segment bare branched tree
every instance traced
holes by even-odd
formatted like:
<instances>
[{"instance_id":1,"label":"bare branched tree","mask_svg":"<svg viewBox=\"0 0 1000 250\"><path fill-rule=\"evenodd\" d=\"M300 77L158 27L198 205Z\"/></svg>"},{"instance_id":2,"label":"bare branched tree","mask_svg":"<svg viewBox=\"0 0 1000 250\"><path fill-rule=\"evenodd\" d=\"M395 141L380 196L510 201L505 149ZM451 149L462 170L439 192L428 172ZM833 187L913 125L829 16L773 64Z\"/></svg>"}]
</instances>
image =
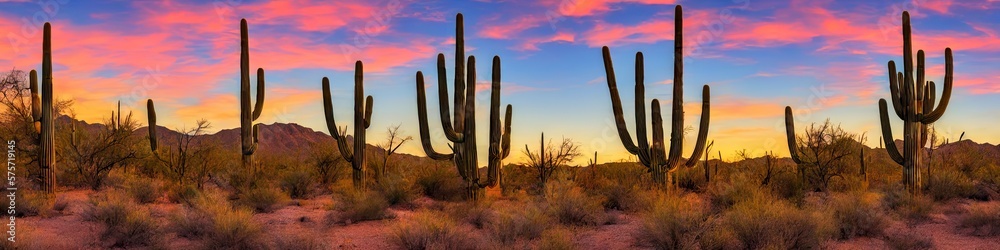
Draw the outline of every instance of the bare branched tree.
<instances>
[{"instance_id":1,"label":"bare branched tree","mask_svg":"<svg viewBox=\"0 0 1000 250\"><path fill-rule=\"evenodd\" d=\"M26 153L26 157L18 157L18 164L24 166L37 164L39 155L38 149L39 137L32 116L32 97L28 80L28 73L13 68L10 72L0 74L0 105L3 109L0 113L0 136L5 141L15 141L19 150ZM62 100L56 100L53 104L53 117L59 117L72 106L72 101ZM39 177L38 167L31 167L27 173L32 180Z\"/></svg>"},{"instance_id":2,"label":"bare branched tree","mask_svg":"<svg viewBox=\"0 0 1000 250\"><path fill-rule=\"evenodd\" d=\"M169 147L159 147L153 154L154 158L163 168L165 173L175 181L182 185L190 181L196 184L199 189L201 188L203 183L211 170L212 163L208 161L211 157L208 157L217 149L214 144L204 142L202 137L211 126L210 122L204 119L197 121L195 127L191 128L182 128L178 129L179 133L174 137L172 141L167 141Z\"/></svg>"},{"instance_id":3,"label":"bare branched tree","mask_svg":"<svg viewBox=\"0 0 1000 250\"><path fill-rule=\"evenodd\" d=\"M543 132L541 137L540 150L536 152L531 152L526 144L523 153L529 160L525 163L528 167L536 169L540 187L543 187L553 173L570 162L576 157L580 156L579 150L579 146L575 144L571 139L564 138L558 147L552 147L551 142L546 143ZM545 144L549 144L547 148Z\"/></svg>"},{"instance_id":4,"label":"bare branched tree","mask_svg":"<svg viewBox=\"0 0 1000 250\"><path fill-rule=\"evenodd\" d=\"M74 167L77 173L92 189L97 190L102 186L104 180L112 169L132 163L139 158L134 148L141 143L141 138L133 136L140 123L132 118L131 112L122 120L120 109L116 119L115 115L104 121L104 126L94 129L78 127L76 123L75 115L71 116L74 121L69 136L64 137L62 145L65 145L63 152L65 158L69 160L69 165Z\"/></svg>"},{"instance_id":5,"label":"bare branched tree","mask_svg":"<svg viewBox=\"0 0 1000 250\"><path fill-rule=\"evenodd\" d=\"M387 128L386 133L387 137L385 141L377 145L382 150L382 164L374 168L375 171L376 181L380 181L386 173L390 157L405 143L413 139L412 136L403 136L399 130L402 124L397 124L397 125Z\"/></svg>"},{"instance_id":6,"label":"bare branched tree","mask_svg":"<svg viewBox=\"0 0 1000 250\"><path fill-rule=\"evenodd\" d=\"M835 177L843 178L843 174L847 171L848 164L845 158L857 150L856 136L843 130L839 125L835 126L827 119L823 124L811 124L806 130L806 134L797 138L799 147L800 157L802 164L799 164L799 172L802 178L813 186L814 189L821 191L827 190L828 185L831 179Z\"/></svg>"}]
</instances>

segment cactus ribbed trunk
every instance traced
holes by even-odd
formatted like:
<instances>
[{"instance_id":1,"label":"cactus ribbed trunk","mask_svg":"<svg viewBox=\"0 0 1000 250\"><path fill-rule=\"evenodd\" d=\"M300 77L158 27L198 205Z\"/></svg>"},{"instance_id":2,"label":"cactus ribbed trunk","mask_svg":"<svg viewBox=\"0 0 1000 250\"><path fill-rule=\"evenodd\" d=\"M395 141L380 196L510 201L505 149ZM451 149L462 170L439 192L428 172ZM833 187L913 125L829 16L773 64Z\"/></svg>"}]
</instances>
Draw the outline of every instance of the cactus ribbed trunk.
<instances>
[{"instance_id":1,"label":"cactus ribbed trunk","mask_svg":"<svg viewBox=\"0 0 1000 250\"><path fill-rule=\"evenodd\" d=\"M458 172L466 184L466 200L475 201L483 194L482 189L497 186L501 179L502 160L509 155L511 111L511 105L507 105L503 127L501 131L500 108L501 72L499 56L494 56L492 63L492 83L491 87L488 162L486 179L480 179L477 154L475 111L475 94L476 90L475 57L469 56L466 66L464 46L464 23L462 14L457 14L456 31L454 110L454 121L452 121L449 107L445 59L443 54L438 54L437 65L441 122L445 137L452 143L452 153L448 154L439 153L433 148L428 125L426 110L426 98L423 72L417 71L416 76L417 103L421 142L425 153L431 158L437 160L451 160L456 166Z\"/></svg>"},{"instance_id":2,"label":"cactus ribbed trunk","mask_svg":"<svg viewBox=\"0 0 1000 250\"><path fill-rule=\"evenodd\" d=\"M325 77L322 80L324 107L324 111L328 129L332 137L337 141L339 152L344 159L352 164L352 178L355 188L359 190L364 189L367 185L367 180L365 172L367 165L367 158L365 157L366 145L366 129L370 127L373 104L373 99L371 95L364 97L363 78L363 62L357 61L355 65L354 108L354 127L353 146L348 145L346 131L340 132L333 114L333 108L331 91L329 79Z\"/></svg>"},{"instance_id":3,"label":"cactus ribbed trunk","mask_svg":"<svg viewBox=\"0 0 1000 250\"><path fill-rule=\"evenodd\" d=\"M888 74L891 97L895 114L903 121L903 151L901 155L894 143L886 99L879 99L879 109L882 132L888 155L903 168L903 185L912 193L920 192L921 184L919 170L923 163L920 155L923 151L928 138L927 125L937 121L944 113L950 101L951 92L953 81L953 57L951 48L945 48L945 67L944 86L940 102L935 108L935 85L933 81L925 81L925 67L923 50L918 50L915 70L913 65L912 40L909 13L904 11L902 16L903 32L903 72L897 72L895 62L889 61L888 65Z\"/></svg>"},{"instance_id":4,"label":"cactus ribbed trunk","mask_svg":"<svg viewBox=\"0 0 1000 250\"><path fill-rule=\"evenodd\" d=\"M257 74L256 99L254 103L251 103L251 92L250 75L249 56L248 27L246 19L241 19L241 26L241 87L240 91L241 97L241 138L242 164L244 168L252 174L258 170L253 155L258 147L258 135L259 131L258 124L253 123L260 117L263 106L265 89L264 69L258 67Z\"/></svg>"},{"instance_id":5,"label":"cactus ribbed trunk","mask_svg":"<svg viewBox=\"0 0 1000 250\"><path fill-rule=\"evenodd\" d=\"M55 152L53 115L53 86L51 44L51 27L49 23L45 23L44 27L43 42L43 53L42 82L40 131L41 159L40 163L42 183L42 190L46 193L51 193L55 191L56 183L55 169L56 165L55 156Z\"/></svg>"},{"instance_id":6,"label":"cactus ribbed trunk","mask_svg":"<svg viewBox=\"0 0 1000 250\"><path fill-rule=\"evenodd\" d=\"M663 123L658 99L652 100L651 108L652 124L652 145L648 142L645 110L643 53L637 52L635 62L635 103L637 140L638 144L634 143L626 126L609 49L606 45L602 49L603 57L616 125L620 139L628 152L637 156L639 160L651 173L653 181L659 186L666 187L672 183L671 174L677 167L682 165L683 133L683 36L682 9L679 4L675 9L674 72L670 143L670 151L665 151ZM703 85L702 111L698 134L692 155L683 165L687 167L693 167L697 162L705 147L709 123L710 111L710 89L708 85Z\"/></svg>"}]
</instances>

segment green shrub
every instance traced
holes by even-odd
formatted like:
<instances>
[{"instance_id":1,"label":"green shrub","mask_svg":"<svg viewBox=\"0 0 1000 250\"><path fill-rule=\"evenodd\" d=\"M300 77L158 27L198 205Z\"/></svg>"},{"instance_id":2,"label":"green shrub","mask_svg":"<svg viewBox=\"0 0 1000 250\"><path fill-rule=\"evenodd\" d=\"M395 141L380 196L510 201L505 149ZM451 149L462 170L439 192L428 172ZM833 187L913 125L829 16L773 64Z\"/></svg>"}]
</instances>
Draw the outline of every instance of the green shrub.
<instances>
[{"instance_id":1,"label":"green shrub","mask_svg":"<svg viewBox=\"0 0 1000 250\"><path fill-rule=\"evenodd\" d=\"M650 245L657 249L694 249L697 244L697 239L709 215L700 207L692 205L684 201L679 197L672 195L664 195L656 201L654 206L642 215L642 223L640 228L636 235L636 240L641 244Z\"/></svg>"},{"instance_id":2,"label":"green shrub","mask_svg":"<svg viewBox=\"0 0 1000 250\"><path fill-rule=\"evenodd\" d=\"M565 225L601 225L608 221L602 205L605 202L599 198L588 195L570 181L559 181L557 178L546 183L545 200L545 204L550 215L555 218L561 223Z\"/></svg>"},{"instance_id":3,"label":"green shrub","mask_svg":"<svg viewBox=\"0 0 1000 250\"><path fill-rule=\"evenodd\" d=\"M793 206L782 201L774 201L766 199L756 199L738 203L724 214L724 226L729 228L745 249L814 249L819 248L824 239L816 219L808 213L798 209Z\"/></svg>"},{"instance_id":4,"label":"green shrub","mask_svg":"<svg viewBox=\"0 0 1000 250\"><path fill-rule=\"evenodd\" d=\"M423 192L426 196L436 200L458 201L463 199L465 192L464 184L454 168L444 164L434 164L434 165L418 168L416 172L415 184L420 187Z\"/></svg>"},{"instance_id":5,"label":"green shrub","mask_svg":"<svg viewBox=\"0 0 1000 250\"><path fill-rule=\"evenodd\" d=\"M943 201L955 198L962 198L969 197L975 194L976 190L975 185L971 179L961 172L944 170L935 172L930 176L928 185L925 186L927 193L937 201Z\"/></svg>"},{"instance_id":6,"label":"green shrub","mask_svg":"<svg viewBox=\"0 0 1000 250\"><path fill-rule=\"evenodd\" d=\"M971 234L977 236L996 236L1000 235L1000 202L991 202L989 203L980 203L972 204L965 215L960 219L959 226L961 228L972 229Z\"/></svg>"},{"instance_id":7,"label":"green shrub","mask_svg":"<svg viewBox=\"0 0 1000 250\"><path fill-rule=\"evenodd\" d=\"M411 250L436 249L475 249L479 248L480 242L476 241L468 232L459 228L454 221L448 220L448 216L435 212L427 210L423 210L415 213L411 220L393 226L391 238L391 242L399 248Z\"/></svg>"},{"instance_id":8,"label":"green shrub","mask_svg":"<svg viewBox=\"0 0 1000 250\"><path fill-rule=\"evenodd\" d=\"M327 216L330 223L343 223L348 224L372 220L381 220L392 216L387 210L389 203L379 193L372 191L364 191L362 192L349 192L343 196L341 201L338 202L332 207L333 211Z\"/></svg>"},{"instance_id":9,"label":"green shrub","mask_svg":"<svg viewBox=\"0 0 1000 250\"><path fill-rule=\"evenodd\" d=\"M237 202L238 205L249 208L258 213L269 213L281 208L287 200L287 197L281 192L273 188L259 187L255 187L242 194Z\"/></svg>"},{"instance_id":10,"label":"green shrub","mask_svg":"<svg viewBox=\"0 0 1000 250\"><path fill-rule=\"evenodd\" d=\"M142 178L134 177L126 181L126 192L137 202L143 204L155 202L161 195L161 187L160 183L153 179L149 178Z\"/></svg>"},{"instance_id":11,"label":"green shrub","mask_svg":"<svg viewBox=\"0 0 1000 250\"><path fill-rule=\"evenodd\" d=\"M854 192L834 197L831 204L833 218L836 222L840 239L849 239L858 236L866 236L871 237L880 236L888 225L885 215L882 212L877 196L871 193Z\"/></svg>"},{"instance_id":12,"label":"green shrub","mask_svg":"<svg viewBox=\"0 0 1000 250\"><path fill-rule=\"evenodd\" d=\"M315 183L313 175L310 171L300 170L294 170L283 175L280 180L280 185L281 189L294 199L309 198L310 193Z\"/></svg>"},{"instance_id":13,"label":"green shrub","mask_svg":"<svg viewBox=\"0 0 1000 250\"><path fill-rule=\"evenodd\" d=\"M507 207L498 210L495 215L490 217L485 227L495 239L504 244L509 244L513 243L518 239L523 239L532 240L540 237L549 224L549 219L542 210L530 204L525 206Z\"/></svg>"}]
</instances>

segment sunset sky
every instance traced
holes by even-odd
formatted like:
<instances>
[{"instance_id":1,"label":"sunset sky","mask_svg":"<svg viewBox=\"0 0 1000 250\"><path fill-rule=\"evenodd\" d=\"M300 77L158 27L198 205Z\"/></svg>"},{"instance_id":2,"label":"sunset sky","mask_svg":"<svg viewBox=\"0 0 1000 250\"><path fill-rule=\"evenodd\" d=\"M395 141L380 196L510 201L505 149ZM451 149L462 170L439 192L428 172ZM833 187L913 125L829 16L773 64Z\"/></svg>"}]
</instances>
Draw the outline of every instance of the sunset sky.
<instances>
[{"instance_id":1,"label":"sunset sky","mask_svg":"<svg viewBox=\"0 0 1000 250\"><path fill-rule=\"evenodd\" d=\"M478 79L484 88L490 78L489 57L500 55L503 68L502 104L513 104L512 162L520 161L525 143L535 150L541 132L548 138L568 137L582 145L580 163L598 150L602 162L629 159L613 125L611 106L601 55L601 46L610 46L630 130L634 134L633 79L635 51L645 54L647 103L656 97L664 102L664 118L669 119L671 91L674 5L683 4L687 53L685 57L685 126L692 127L686 138L685 156L691 153L700 110L702 84L712 86L710 138L726 160L733 160L735 150L746 149L758 156L768 150L787 157L782 115L785 105L795 108L798 128L829 118L851 132L868 132L868 145L878 145L878 98L888 98L887 61L902 59L901 11L911 11L915 49L926 50L929 80L943 82L945 47L954 49L955 89L948 110L936 125L940 133L953 140L964 131L969 139L997 144L1000 140L996 107L1000 106L1000 1L996 0L963 1L951 0L881 1L848 0L792 1L734 0L706 1L643 0L536 0L418 1L409 0L273 1L158 1L0 0L0 29L4 38L0 45L0 66L28 71L41 68L41 24L48 19L53 25L54 92L59 99L73 99L78 118L94 123L106 117L119 99L145 121L145 99L156 100L159 125L174 128L193 125L200 117L211 121L215 130L239 127L239 18L249 20L251 67L267 71L266 99L260 123L296 123L327 133L323 117L321 78L331 77L336 115L341 126L351 125L354 60L365 62L365 91L376 99L368 142L382 141L386 128L399 123L406 134L418 137L414 73L424 71L429 82L428 109L437 150L448 150L438 122L435 59L438 52L447 54L449 78L453 72L455 13L465 14L467 54L479 57ZM479 90L479 136L484 139L488 131L488 89ZM400 151L424 156L417 139ZM894 118L896 138L901 136L902 124Z\"/></svg>"}]
</instances>

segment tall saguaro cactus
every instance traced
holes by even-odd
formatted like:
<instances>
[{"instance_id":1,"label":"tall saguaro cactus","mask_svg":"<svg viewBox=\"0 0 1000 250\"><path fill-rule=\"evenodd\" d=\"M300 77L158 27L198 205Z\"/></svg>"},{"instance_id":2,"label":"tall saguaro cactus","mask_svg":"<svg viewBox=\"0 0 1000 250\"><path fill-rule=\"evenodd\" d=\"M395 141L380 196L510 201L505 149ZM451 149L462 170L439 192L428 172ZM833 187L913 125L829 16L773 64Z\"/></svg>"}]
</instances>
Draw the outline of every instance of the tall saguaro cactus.
<instances>
[{"instance_id":1,"label":"tall saguaro cactus","mask_svg":"<svg viewBox=\"0 0 1000 250\"><path fill-rule=\"evenodd\" d=\"M248 36L248 26L246 20L242 18L241 23L241 88L240 92L241 96L241 136L243 167L248 170L255 169L255 164L253 158L254 153L258 147L258 125L252 123L259 118L263 107L265 87L264 72L263 68L258 68L257 73L256 101L251 105L251 96Z\"/></svg>"},{"instance_id":2,"label":"tall saguaro cactus","mask_svg":"<svg viewBox=\"0 0 1000 250\"><path fill-rule=\"evenodd\" d=\"M459 173L465 182L467 190L466 195L467 200L477 200L481 193L481 189L494 186L500 182L501 176L502 159L506 158L510 152L511 104L506 106L503 131L501 131L500 108L501 75L500 60L498 56L493 56L490 110L490 122L487 178L484 180L479 177L476 139L475 106L476 79L475 56L468 57L468 68L465 67L464 34L463 14L457 14L456 31L454 113L453 124L449 111L447 81L444 54L438 54L437 63L440 113L442 126L446 137L452 144L453 153L447 154L439 153L433 148L427 120L424 78L423 73L418 71L416 75L417 103L421 142L425 153L431 158L437 160L450 160L454 162Z\"/></svg>"},{"instance_id":3,"label":"tall saguaro cactus","mask_svg":"<svg viewBox=\"0 0 1000 250\"><path fill-rule=\"evenodd\" d=\"M56 184L55 171L55 155L53 113L53 86L51 44L51 25L45 22L43 32L42 86L40 95L39 92L37 74L35 70L30 71L29 76L29 82L32 101L32 117L34 124L35 132L38 133L39 156L41 180L42 183L41 188L43 192L50 193L54 192Z\"/></svg>"},{"instance_id":4,"label":"tall saguaro cactus","mask_svg":"<svg viewBox=\"0 0 1000 250\"><path fill-rule=\"evenodd\" d=\"M923 50L918 50L916 61L916 72L914 72L910 22L908 12L904 11L902 15L903 33L903 72L897 72L894 61L888 61L888 70L891 98L895 114L903 121L903 150L902 155L895 146L885 98L879 100L879 108L882 132L888 154L897 163L903 167L903 184L912 193L918 192L920 186L919 167L923 164L919 155L927 141L927 125L937 121L944 113L950 100L953 81L953 57L951 48L945 48L945 66L944 87L940 102L935 108L935 85L933 81L925 81L925 67Z\"/></svg>"},{"instance_id":5,"label":"tall saguaro cactus","mask_svg":"<svg viewBox=\"0 0 1000 250\"><path fill-rule=\"evenodd\" d=\"M370 127L373 104L373 99L370 95L363 99L364 94L363 83L363 65L361 61L357 61L355 67L354 106L354 123L353 152L351 146L347 144L346 128L344 132L338 131L338 127L334 118L332 100L329 79L325 77L322 80L324 109L327 127L331 135L337 142L341 156L348 162L352 163L353 173L353 180L355 188L360 189L364 188L366 182L365 177L366 159L365 155L366 143L366 129Z\"/></svg>"},{"instance_id":6,"label":"tall saguaro cactus","mask_svg":"<svg viewBox=\"0 0 1000 250\"><path fill-rule=\"evenodd\" d=\"M155 154L158 146L158 143L156 133L156 115L155 110L154 103L152 99L147 99L147 105L148 127L148 137L150 144L151 151Z\"/></svg>"},{"instance_id":7,"label":"tall saguaro cactus","mask_svg":"<svg viewBox=\"0 0 1000 250\"><path fill-rule=\"evenodd\" d=\"M670 150L666 153L664 146L662 118L658 99L652 99L651 110L653 131L652 136L653 142L651 146L648 140L646 125L643 54L638 51L635 61L635 87L636 125L638 145L634 143L627 128L617 87L616 80L609 49L606 45L602 51L617 129L621 140L628 152L638 157L640 161L652 174L653 180L657 183L663 185L670 183L670 174L681 165L684 132L683 89L683 36L682 9L679 4L675 9L674 69L670 145ZM687 168L695 165L704 148L708 131L710 111L710 89L708 85L703 85L702 111L697 140L692 154L684 164Z\"/></svg>"}]
</instances>

